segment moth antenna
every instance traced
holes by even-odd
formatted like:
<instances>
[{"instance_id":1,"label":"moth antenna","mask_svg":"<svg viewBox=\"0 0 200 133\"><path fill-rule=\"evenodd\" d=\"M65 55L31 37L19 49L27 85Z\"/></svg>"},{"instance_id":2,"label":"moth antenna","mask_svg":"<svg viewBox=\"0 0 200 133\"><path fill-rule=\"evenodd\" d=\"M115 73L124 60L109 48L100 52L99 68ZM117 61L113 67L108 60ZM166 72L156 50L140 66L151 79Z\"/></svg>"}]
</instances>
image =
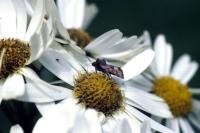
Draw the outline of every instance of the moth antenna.
<instances>
[{"instance_id":1,"label":"moth antenna","mask_svg":"<svg viewBox=\"0 0 200 133\"><path fill-rule=\"evenodd\" d=\"M80 65L87 74L88 72L85 67L80 64Z\"/></svg>"},{"instance_id":2,"label":"moth antenna","mask_svg":"<svg viewBox=\"0 0 200 133\"><path fill-rule=\"evenodd\" d=\"M88 57L86 58L88 59L90 63L92 63L91 59Z\"/></svg>"}]
</instances>

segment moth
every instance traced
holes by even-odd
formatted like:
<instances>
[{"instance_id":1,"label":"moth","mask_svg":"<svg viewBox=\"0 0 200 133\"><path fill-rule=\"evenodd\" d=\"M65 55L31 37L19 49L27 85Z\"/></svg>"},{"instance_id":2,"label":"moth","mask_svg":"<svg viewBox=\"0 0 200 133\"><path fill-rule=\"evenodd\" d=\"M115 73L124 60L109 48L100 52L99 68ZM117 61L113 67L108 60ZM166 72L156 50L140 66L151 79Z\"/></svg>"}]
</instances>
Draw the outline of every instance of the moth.
<instances>
[{"instance_id":1,"label":"moth","mask_svg":"<svg viewBox=\"0 0 200 133\"><path fill-rule=\"evenodd\" d=\"M97 71L100 71L107 74L111 74L121 78L122 78L123 80L124 76L122 69L119 67L107 64L105 59L101 59L97 58L95 62L92 63L92 67L93 65Z\"/></svg>"}]
</instances>

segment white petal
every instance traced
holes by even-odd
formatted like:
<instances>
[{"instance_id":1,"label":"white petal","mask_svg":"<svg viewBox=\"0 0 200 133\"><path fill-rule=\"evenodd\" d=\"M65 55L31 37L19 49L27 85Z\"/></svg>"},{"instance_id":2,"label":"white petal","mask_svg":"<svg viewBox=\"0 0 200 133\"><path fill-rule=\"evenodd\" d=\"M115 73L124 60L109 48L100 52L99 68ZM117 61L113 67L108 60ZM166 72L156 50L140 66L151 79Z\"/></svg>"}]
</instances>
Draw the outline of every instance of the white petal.
<instances>
[{"instance_id":1,"label":"white petal","mask_svg":"<svg viewBox=\"0 0 200 133\"><path fill-rule=\"evenodd\" d=\"M45 9L44 0L38 0L36 4L35 11L33 16L30 22L26 33L25 40L28 41L29 41L31 37L38 29L41 25L42 23L45 11Z\"/></svg>"},{"instance_id":2,"label":"white petal","mask_svg":"<svg viewBox=\"0 0 200 133\"><path fill-rule=\"evenodd\" d=\"M118 121L118 124L117 122L112 132L113 133L132 133L131 127L130 126L127 120L125 119Z\"/></svg>"},{"instance_id":3,"label":"white petal","mask_svg":"<svg viewBox=\"0 0 200 133\"><path fill-rule=\"evenodd\" d=\"M54 39L52 32L53 32L52 29L53 31L52 27L53 29L52 24L51 20L52 22L51 16L48 20L44 20L44 21L39 31L38 30L38 35L39 33L42 37L44 47L46 48L50 45L53 40L53 37Z\"/></svg>"},{"instance_id":4,"label":"white petal","mask_svg":"<svg viewBox=\"0 0 200 133\"><path fill-rule=\"evenodd\" d=\"M128 60L136 54L132 54L135 52L131 50L128 50L124 52L117 53L111 54L113 53L107 54L99 54L101 53L97 54L93 54L94 57L98 58L102 58L110 60L115 60L123 62L127 62L127 60Z\"/></svg>"},{"instance_id":5,"label":"white petal","mask_svg":"<svg viewBox=\"0 0 200 133\"><path fill-rule=\"evenodd\" d=\"M150 123L151 128L152 128L157 131L164 133L175 133L175 132L167 128L159 123L158 123L150 118L143 114L137 110L131 107L127 106L127 108L126 108L128 111L129 112L137 118L142 121L148 120Z\"/></svg>"},{"instance_id":6,"label":"white petal","mask_svg":"<svg viewBox=\"0 0 200 133\"><path fill-rule=\"evenodd\" d=\"M199 116L200 110L200 101L195 99L193 99L192 102L192 111L188 116L188 117L192 124L193 124L200 129L199 122L200 124L200 114Z\"/></svg>"},{"instance_id":7,"label":"white petal","mask_svg":"<svg viewBox=\"0 0 200 133\"><path fill-rule=\"evenodd\" d=\"M135 77L132 81L145 86L148 87L152 87L153 85L152 81L150 81L155 79L150 79L146 77L145 77L145 73L143 73L144 75L139 75Z\"/></svg>"},{"instance_id":8,"label":"white petal","mask_svg":"<svg viewBox=\"0 0 200 133\"><path fill-rule=\"evenodd\" d=\"M111 44L111 47L106 46L105 45L106 49L99 50L100 52L94 54L93 56L98 57L104 58L106 59L115 60L119 61L126 62L132 58L132 57L137 55L137 54L142 52L151 47L143 43L143 39L142 41L139 37L138 40L136 36L133 36L129 38L124 38L118 42L114 45L112 46Z\"/></svg>"},{"instance_id":9,"label":"white petal","mask_svg":"<svg viewBox=\"0 0 200 133\"><path fill-rule=\"evenodd\" d=\"M33 133L45 133L43 132L53 133L57 132L60 133L64 133L68 132L70 128L74 126L75 117L77 113L78 109L80 112L80 108L76 107L76 105L75 101L71 99L67 99L62 102L58 103L57 105L50 109L49 110L43 117L39 119L39 120L36 124L33 130ZM59 124L54 124L57 123Z\"/></svg>"},{"instance_id":10,"label":"white petal","mask_svg":"<svg viewBox=\"0 0 200 133\"><path fill-rule=\"evenodd\" d=\"M83 52L78 52L77 50L73 50L75 49L73 48L69 45L66 45L64 48L67 52L68 53L76 59L79 63L80 64L85 67L89 65L91 65L91 64L94 59L91 58L87 56L86 55L85 51Z\"/></svg>"},{"instance_id":11,"label":"white petal","mask_svg":"<svg viewBox=\"0 0 200 133\"><path fill-rule=\"evenodd\" d=\"M2 35L2 27L1 29L2 25L1 22L2 24L1 20L2 21L0 18L0 39L3 38Z\"/></svg>"},{"instance_id":12,"label":"white petal","mask_svg":"<svg viewBox=\"0 0 200 133\"><path fill-rule=\"evenodd\" d=\"M98 117L98 112L95 110L87 109L89 110L86 110L85 114L85 118L86 118L89 125L89 129L90 133L95 133L93 132L97 133L101 133L102 132L101 125L100 121Z\"/></svg>"},{"instance_id":13,"label":"white petal","mask_svg":"<svg viewBox=\"0 0 200 133\"><path fill-rule=\"evenodd\" d=\"M61 20L63 24L66 28L81 28L82 26L84 16L85 4L85 0L58 0L57 2L59 10Z\"/></svg>"},{"instance_id":14,"label":"white petal","mask_svg":"<svg viewBox=\"0 0 200 133\"><path fill-rule=\"evenodd\" d=\"M29 102L40 103L46 103L55 101L64 99L71 96L71 90L68 89L60 86L55 86L51 85L46 82L38 78L33 71L27 68L25 69L23 69L21 73L23 73L23 74L26 78L27 84L26 82L26 87L24 95L20 96L22 97L17 97L17 100Z\"/></svg>"},{"instance_id":15,"label":"white petal","mask_svg":"<svg viewBox=\"0 0 200 133\"><path fill-rule=\"evenodd\" d=\"M69 61L73 61L74 60L70 55L66 55L66 56L61 53L59 53L52 49L49 49L44 52L44 53L40 58L39 60L42 65L44 66L51 72L59 78L67 83L71 85L73 85L74 77L75 76L77 75L77 71L76 70ZM80 68L79 70L81 70Z\"/></svg>"},{"instance_id":16,"label":"white petal","mask_svg":"<svg viewBox=\"0 0 200 133\"><path fill-rule=\"evenodd\" d=\"M180 79L182 83L187 84L196 73L198 69L199 66L197 62L191 62L187 69L187 71L183 74L185 75L182 75L181 79Z\"/></svg>"},{"instance_id":17,"label":"white petal","mask_svg":"<svg viewBox=\"0 0 200 133\"><path fill-rule=\"evenodd\" d=\"M97 116L97 112L93 110L89 110L85 112L85 115L81 113L78 113L76 117L74 125L71 133L95 133L93 132L97 133L101 133L101 128L100 123Z\"/></svg>"},{"instance_id":18,"label":"white petal","mask_svg":"<svg viewBox=\"0 0 200 133\"><path fill-rule=\"evenodd\" d=\"M0 3L0 12L1 24L1 28L2 36L5 38L12 38L16 37L16 13L15 8L13 4L12 0L7 0L5 1L1 0Z\"/></svg>"},{"instance_id":19,"label":"white petal","mask_svg":"<svg viewBox=\"0 0 200 133\"><path fill-rule=\"evenodd\" d=\"M150 49L148 49L143 52L134 57L122 67L122 68L124 75L124 79L127 80L128 80L138 75L142 72L149 66L152 61L154 57L154 52Z\"/></svg>"},{"instance_id":20,"label":"white petal","mask_svg":"<svg viewBox=\"0 0 200 133\"><path fill-rule=\"evenodd\" d=\"M103 122L102 129L103 127L103 132L106 133L110 133L114 127L116 123L116 120L114 119L108 119L104 124Z\"/></svg>"},{"instance_id":21,"label":"white petal","mask_svg":"<svg viewBox=\"0 0 200 133\"><path fill-rule=\"evenodd\" d=\"M51 119L40 118L35 125L35 127L33 129L33 133L57 133L55 132L61 133L65 133L69 130L68 123L66 120L60 117L55 117Z\"/></svg>"},{"instance_id":22,"label":"white petal","mask_svg":"<svg viewBox=\"0 0 200 133\"><path fill-rule=\"evenodd\" d=\"M22 75L16 73L16 74L9 75L5 81L5 82L1 90L1 92L0 92L4 100L5 99L12 99L23 95L25 90L25 85L24 80L22 76Z\"/></svg>"},{"instance_id":23,"label":"white petal","mask_svg":"<svg viewBox=\"0 0 200 133\"><path fill-rule=\"evenodd\" d=\"M78 114L76 117L74 126L73 127L73 128L70 133L93 133L89 131L89 126L90 126L87 121L83 115L84 114L80 115L82 114Z\"/></svg>"},{"instance_id":24,"label":"white petal","mask_svg":"<svg viewBox=\"0 0 200 133\"><path fill-rule=\"evenodd\" d=\"M200 101L198 100L194 99L193 98L192 103L194 110L200 110Z\"/></svg>"},{"instance_id":25,"label":"white petal","mask_svg":"<svg viewBox=\"0 0 200 133\"><path fill-rule=\"evenodd\" d=\"M137 94L142 96L143 95L145 97L154 101L158 101L163 102L165 101L160 97L157 96L153 94L151 94L148 92L146 92L144 91L131 86L125 86L127 87L122 87L122 91L123 90L127 92L137 93Z\"/></svg>"},{"instance_id":26,"label":"white petal","mask_svg":"<svg viewBox=\"0 0 200 133\"><path fill-rule=\"evenodd\" d=\"M156 38L154 47L155 53L155 60L159 74L163 75L162 74L164 73L165 61L165 49L166 41L164 36L162 35L158 35L160 36L156 36L158 37Z\"/></svg>"},{"instance_id":27,"label":"white petal","mask_svg":"<svg viewBox=\"0 0 200 133\"><path fill-rule=\"evenodd\" d=\"M113 46L108 48L106 47L107 48L103 51L102 52L106 54L106 53L110 54L113 53L117 53L126 51L131 49L135 47L138 47L139 46L137 42L137 37L135 36L131 36L133 37L130 37L126 39L125 39L122 41L121 41Z\"/></svg>"},{"instance_id":28,"label":"white petal","mask_svg":"<svg viewBox=\"0 0 200 133\"><path fill-rule=\"evenodd\" d=\"M98 9L96 5L94 4L89 4L91 5L86 5L85 8L84 19L82 28L86 29L94 18L98 12Z\"/></svg>"},{"instance_id":29,"label":"white petal","mask_svg":"<svg viewBox=\"0 0 200 133\"><path fill-rule=\"evenodd\" d=\"M29 0L24 0L24 1L26 8L27 13L29 16L33 16L34 10L33 11L33 6L31 5L34 5L30 2L34 2Z\"/></svg>"},{"instance_id":30,"label":"white petal","mask_svg":"<svg viewBox=\"0 0 200 133\"><path fill-rule=\"evenodd\" d=\"M161 75L168 75L170 70L172 59L172 48L170 44L167 44L167 43L164 36L163 35L159 35L156 39L154 48L155 50L155 63L156 63L159 74L159 75L163 76Z\"/></svg>"},{"instance_id":31,"label":"white petal","mask_svg":"<svg viewBox=\"0 0 200 133\"><path fill-rule=\"evenodd\" d=\"M31 54L28 64L32 63L34 61L41 55L44 50L42 36L39 34L33 34L35 35L31 36L30 40Z\"/></svg>"},{"instance_id":32,"label":"white petal","mask_svg":"<svg viewBox=\"0 0 200 133\"><path fill-rule=\"evenodd\" d=\"M200 124L199 126L200 121L199 112L195 113L193 113L193 112L189 114L188 117L189 121L200 130Z\"/></svg>"},{"instance_id":33,"label":"white petal","mask_svg":"<svg viewBox=\"0 0 200 133\"><path fill-rule=\"evenodd\" d=\"M150 122L146 121L144 121L141 128L141 133L151 133Z\"/></svg>"},{"instance_id":34,"label":"white petal","mask_svg":"<svg viewBox=\"0 0 200 133\"><path fill-rule=\"evenodd\" d=\"M53 23L53 27L55 28L54 31L55 29L55 34L62 37L63 38L69 43L69 35L66 29L60 21L58 10L56 5L54 1L53 0L47 1L45 0L46 9L49 16L51 16Z\"/></svg>"},{"instance_id":35,"label":"white petal","mask_svg":"<svg viewBox=\"0 0 200 133\"><path fill-rule=\"evenodd\" d=\"M157 122L160 123L162 123L163 118L152 115L151 118Z\"/></svg>"},{"instance_id":36,"label":"white petal","mask_svg":"<svg viewBox=\"0 0 200 133\"><path fill-rule=\"evenodd\" d=\"M189 91L194 95L200 95L200 88L190 88Z\"/></svg>"},{"instance_id":37,"label":"white petal","mask_svg":"<svg viewBox=\"0 0 200 133\"><path fill-rule=\"evenodd\" d=\"M183 132L184 133L195 133L191 126L187 120L182 118L179 118L179 122L180 122L181 129Z\"/></svg>"},{"instance_id":38,"label":"white petal","mask_svg":"<svg viewBox=\"0 0 200 133\"><path fill-rule=\"evenodd\" d=\"M171 75L173 77L179 80L180 78L181 80L181 78L185 72L186 72L190 62L190 56L186 54L185 54L180 57L179 58L176 62L172 70Z\"/></svg>"},{"instance_id":39,"label":"white petal","mask_svg":"<svg viewBox=\"0 0 200 133\"><path fill-rule=\"evenodd\" d=\"M165 68L165 74L168 75L170 74L172 62L173 56L173 49L171 45L169 44L167 45L166 46L166 51L165 56L166 60L165 65L166 65Z\"/></svg>"},{"instance_id":40,"label":"white petal","mask_svg":"<svg viewBox=\"0 0 200 133\"><path fill-rule=\"evenodd\" d=\"M82 68L82 67L79 62L79 59L74 58L77 57L72 54L70 54L70 50L67 50L63 48L60 44L56 43L54 44L53 44L52 48L56 50L53 50L49 48L49 50L59 57L61 58L61 62L63 60L64 62L64 60L68 62L77 70L81 70ZM85 61L89 59L84 55L79 54L79 56L83 56L80 58ZM87 62L89 62L88 60Z\"/></svg>"},{"instance_id":41,"label":"white petal","mask_svg":"<svg viewBox=\"0 0 200 133\"><path fill-rule=\"evenodd\" d=\"M123 113L119 113L121 114L114 115L114 117L111 122L112 122L112 123L108 125L112 128L111 129L114 129L117 125L115 124L119 123L124 124L127 124L122 122L124 119L127 120L128 124L129 123L128 127L130 128L133 133L139 133L141 130L141 122L134 116L130 114L125 110L125 112ZM107 133L110 133L111 130L109 130L109 132Z\"/></svg>"},{"instance_id":42,"label":"white petal","mask_svg":"<svg viewBox=\"0 0 200 133\"><path fill-rule=\"evenodd\" d=\"M122 33L117 29L113 29L115 30L111 30L103 34L94 40L90 43L84 48L85 50L91 52L89 53L94 53L98 52L97 53L101 51L99 50L104 50L104 49L112 46L116 44L114 43L116 43L121 40L122 36Z\"/></svg>"},{"instance_id":43,"label":"white petal","mask_svg":"<svg viewBox=\"0 0 200 133\"><path fill-rule=\"evenodd\" d=\"M24 133L24 132L21 126L17 124L17 125L12 126L9 132L10 133Z\"/></svg>"},{"instance_id":44,"label":"white petal","mask_svg":"<svg viewBox=\"0 0 200 133\"><path fill-rule=\"evenodd\" d=\"M38 110L41 114L41 115L45 115L51 108L55 107L55 103L53 102L49 102L51 103L36 103L36 106Z\"/></svg>"},{"instance_id":45,"label":"white petal","mask_svg":"<svg viewBox=\"0 0 200 133\"><path fill-rule=\"evenodd\" d=\"M126 82L127 86L134 86L132 87L137 88L141 90L147 91L149 91L147 92L152 91L152 87L153 87L152 81L151 81L143 76L141 75L139 75L135 77L131 80L127 81Z\"/></svg>"},{"instance_id":46,"label":"white petal","mask_svg":"<svg viewBox=\"0 0 200 133\"><path fill-rule=\"evenodd\" d=\"M69 45L72 49L78 53L85 55L86 53L83 49L76 45L76 44L77 43L72 40L69 44Z\"/></svg>"},{"instance_id":47,"label":"white petal","mask_svg":"<svg viewBox=\"0 0 200 133\"><path fill-rule=\"evenodd\" d=\"M152 44L151 38L149 32L145 30L143 33L142 37L144 37L145 38L141 40L143 40L143 44L149 46L153 45Z\"/></svg>"},{"instance_id":48,"label":"white petal","mask_svg":"<svg viewBox=\"0 0 200 133\"><path fill-rule=\"evenodd\" d=\"M135 88L148 92L151 92L152 90L152 88L151 87L147 87L143 85L139 84L135 82L130 83L132 82L127 82L129 83L124 83L134 87Z\"/></svg>"},{"instance_id":49,"label":"white petal","mask_svg":"<svg viewBox=\"0 0 200 133\"><path fill-rule=\"evenodd\" d=\"M178 119L166 119L166 126L173 130L177 133L180 133L180 129Z\"/></svg>"},{"instance_id":50,"label":"white petal","mask_svg":"<svg viewBox=\"0 0 200 133\"><path fill-rule=\"evenodd\" d=\"M97 111L92 109L87 109L85 113L85 117L89 126L89 129L90 133L95 133L93 132L97 133L101 133L102 130L101 127L100 121L98 117L99 117L99 115Z\"/></svg>"},{"instance_id":51,"label":"white petal","mask_svg":"<svg viewBox=\"0 0 200 133\"><path fill-rule=\"evenodd\" d=\"M18 0L13 0L13 1L15 5L17 16L17 30L16 28L17 32L17 38L19 38L23 40L25 36L26 32L27 24L27 15L25 7L25 5L24 1Z\"/></svg>"},{"instance_id":52,"label":"white petal","mask_svg":"<svg viewBox=\"0 0 200 133\"><path fill-rule=\"evenodd\" d=\"M172 115L170 111L168 106L167 105L163 100L163 102L159 101L154 101L146 98L144 99L142 94L134 92L130 92L129 90L129 92L125 91L124 94L125 92L125 97L133 103L135 103L142 107L146 111L157 116L169 118L172 118Z\"/></svg>"}]
</instances>

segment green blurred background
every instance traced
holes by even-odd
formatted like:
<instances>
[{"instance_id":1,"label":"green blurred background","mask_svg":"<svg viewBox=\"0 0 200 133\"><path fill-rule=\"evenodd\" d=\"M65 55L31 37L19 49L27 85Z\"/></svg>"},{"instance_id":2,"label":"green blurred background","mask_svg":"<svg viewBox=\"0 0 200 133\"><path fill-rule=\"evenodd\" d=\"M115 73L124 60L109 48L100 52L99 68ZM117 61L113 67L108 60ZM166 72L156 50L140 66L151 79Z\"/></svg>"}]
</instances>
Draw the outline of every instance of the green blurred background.
<instances>
[{"instance_id":1,"label":"green blurred background","mask_svg":"<svg viewBox=\"0 0 200 133\"><path fill-rule=\"evenodd\" d=\"M123 32L125 36L137 35L141 35L144 30L148 30L152 36L152 40L154 40L156 36L161 33L165 34L168 42L169 42L173 45L175 54L175 60L179 56L184 53L189 53L192 57L192 59L197 60L200 64L200 0L137 0L139 1L133 0L89 0L88 3L96 3L99 8L99 12L98 14L88 29L88 31L94 38L101 34L111 29L119 29ZM0 108L0 133L8 133L11 124L6 118ZM196 87L200 86L199 81L200 77L200 73L199 71L190 83L191 87Z\"/></svg>"}]
</instances>

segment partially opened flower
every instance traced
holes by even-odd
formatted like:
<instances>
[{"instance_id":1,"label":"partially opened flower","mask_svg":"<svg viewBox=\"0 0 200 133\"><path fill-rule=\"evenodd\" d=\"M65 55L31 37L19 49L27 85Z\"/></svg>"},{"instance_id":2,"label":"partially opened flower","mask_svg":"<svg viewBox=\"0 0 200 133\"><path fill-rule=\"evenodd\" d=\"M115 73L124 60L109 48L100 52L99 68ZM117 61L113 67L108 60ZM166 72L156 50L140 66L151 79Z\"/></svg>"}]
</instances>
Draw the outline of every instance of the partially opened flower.
<instances>
[{"instance_id":1,"label":"partially opened flower","mask_svg":"<svg viewBox=\"0 0 200 133\"><path fill-rule=\"evenodd\" d=\"M127 90L125 86L123 86L123 80L116 77L107 73L104 73L99 71L95 71L95 69L91 64L87 57L83 56L80 58L84 61L89 63L87 64L81 64L72 56L68 53L59 45L54 44L54 48L48 48L41 58L44 66L58 77L72 86L69 89L68 97L66 100L70 102L70 109L79 108L79 110L86 110L91 109L95 110L98 114L98 118L101 122L101 125L104 130L109 132L115 126L116 122L126 118L130 124L132 132L140 132L141 122L145 120L149 120L152 128L161 132L173 132L152 120L135 108L140 108L140 109L153 114L163 116L171 116L171 112L167 111L160 110L160 108L168 108L168 107L161 98L158 97L136 89L132 88L132 90ZM140 72L140 69L129 69L132 65L136 67L135 63L137 64L134 59L121 68L123 70L125 79L131 75L132 74L135 75L136 70L139 70L137 73L141 73Z\"/></svg>"},{"instance_id":2,"label":"partially opened flower","mask_svg":"<svg viewBox=\"0 0 200 133\"><path fill-rule=\"evenodd\" d=\"M76 43L79 47L84 48L92 39L91 37L85 30L88 26L96 14L97 14L98 10L95 4L86 4L86 0L57 0L57 2L59 13L60 18L62 23L68 32L70 36L71 39L76 42Z\"/></svg>"},{"instance_id":3,"label":"partially opened flower","mask_svg":"<svg viewBox=\"0 0 200 133\"><path fill-rule=\"evenodd\" d=\"M187 119L188 118L191 123L195 125L200 129L199 124L200 120L197 114L200 112L200 107L199 109L200 102L197 100L191 97L196 94L200 94L200 89L193 89L188 86L188 82L189 82L196 72L199 66L197 62L191 60L190 56L186 54L182 55L174 65L172 69L171 67L173 54L173 50L171 45L167 43L164 36L160 34L156 39L154 47L156 55L155 60L148 71L141 76L135 79L134 84L137 88L144 89L152 92L164 99L166 103L167 103L172 114L171 118L166 119L166 125L174 130L178 133L182 132L185 133L191 133L196 132L192 128Z\"/></svg>"},{"instance_id":4,"label":"partially opened flower","mask_svg":"<svg viewBox=\"0 0 200 133\"><path fill-rule=\"evenodd\" d=\"M62 34L62 37L59 36L54 39L61 44L66 50L71 52L75 56L77 56L77 60L79 54L87 55L88 57L103 58L104 58L110 61L119 62L119 60L122 65L128 61L133 57L138 55L143 52L147 53L144 51L149 50L150 42L148 32L144 32L144 34L140 37L134 36L136 35L129 37L123 37L123 34L117 29L111 30L107 32L106 32L95 39L94 40L88 35L90 34L84 33L85 32L79 30L71 29L68 30L69 34L68 36L65 29L64 31L61 24L54 25L54 29L57 29L57 33ZM79 12L81 12L84 8L84 1L82 0L73 0L75 1L69 0L66 1L62 0L58 1L58 8L52 0L46 3L48 4L47 13L54 18L56 18L55 22L56 20L59 24L59 14L57 10L58 10L59 7L60 14L63 14L60 16L67 19L61 19L66 22L68 26L65 27L68 28L74 27L75 28L80 27L81 23L78 23L75 21L82 20L80 16L85 13L78 13ZM147 61L151 61L150 57L151 58L153 59L152 52L151 52ZM145 70L146 66L144 65L140 68ZM91 9L95 8L91 4ZM148 66L150 62L146 62L147 66ZM76 13L80 14L79 15L75 15ZM66 6L66 9L62 7ZM74 7L79 7L80 5L80 8L76 8ZM67 10L64 13L63 10ZM80 19L75 19L77 17ZM69 36L71 39L67 38ZM73 19L69 19L71 18L75 18ZM67 6L65 5L68 4Z\"/></svg>"},{"instance_id":5,"label":"partially opened flower","mask_svg":"<svg viewBox=\"0 0 200 133\"><path fill-rule=\"evenodd\" d=\"M43 52L53 40L52 30L51 19L45 19L44 17L45 13L45 9L44 0L37 1L34 9L34 13L30 17L27 13L26 9L27 7L24 1L16 0L5 0L0 2L0 101L3 99L14 99L19 97L27 94L27 91L32 91L32 95L36 91L27 89L27 85L25 85L25 82L29 82L28 76L30 71L27 67L29 65L40 57ZM30 79L31 85L39 81L34 81ZM28 97L22 100L29 101L32 99ZM42 86L47 84L48 83L42 82Z\"/></svg>"}]
</instances>

